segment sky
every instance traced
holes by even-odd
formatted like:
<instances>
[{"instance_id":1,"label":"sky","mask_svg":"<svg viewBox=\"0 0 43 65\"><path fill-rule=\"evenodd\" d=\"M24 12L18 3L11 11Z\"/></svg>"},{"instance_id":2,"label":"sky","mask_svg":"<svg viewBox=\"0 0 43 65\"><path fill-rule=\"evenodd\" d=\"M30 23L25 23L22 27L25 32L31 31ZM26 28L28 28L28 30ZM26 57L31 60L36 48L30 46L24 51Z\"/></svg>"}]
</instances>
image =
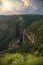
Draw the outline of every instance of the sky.
<instances>
[{"instance_id":1,"label":"sky","mask_svg":"<svg viewBox=\"0 0 43 65\"><path fill-rule=\"evenodd\" d=\"M24 14L42 14L43 16L43 0L0 0L0 15L18 15L21 14L19 15Z\"/></svg>"}]
</instances>

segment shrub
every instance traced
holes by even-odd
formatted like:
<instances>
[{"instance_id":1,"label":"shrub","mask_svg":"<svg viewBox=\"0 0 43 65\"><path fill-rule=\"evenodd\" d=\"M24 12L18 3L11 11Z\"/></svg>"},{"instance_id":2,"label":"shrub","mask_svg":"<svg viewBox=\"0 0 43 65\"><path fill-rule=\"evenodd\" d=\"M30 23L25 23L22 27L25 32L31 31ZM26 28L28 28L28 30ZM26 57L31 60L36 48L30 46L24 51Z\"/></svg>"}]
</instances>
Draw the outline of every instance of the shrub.
<instances>
[{"instance_id":1,"label":"shrub","mask_svg":"<svg viewBox=\"0 0 43 65\"><path fill-rule=\"evenodd\" d=\"M26 55L18 53L17 53L15 54L6 54L2 57L0 59L0 65L43 65L43 57L39 56L35 56L30 54L24 54Z\"/></svg>"}]
</instances>

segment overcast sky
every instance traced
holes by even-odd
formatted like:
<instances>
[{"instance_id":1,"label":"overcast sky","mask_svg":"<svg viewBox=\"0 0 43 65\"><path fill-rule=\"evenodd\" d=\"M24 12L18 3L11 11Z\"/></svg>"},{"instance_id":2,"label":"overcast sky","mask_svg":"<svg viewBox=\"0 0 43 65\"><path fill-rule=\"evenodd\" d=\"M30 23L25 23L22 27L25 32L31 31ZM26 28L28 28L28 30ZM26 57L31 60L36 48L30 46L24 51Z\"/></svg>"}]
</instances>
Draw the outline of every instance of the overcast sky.
<instances>
[{"instance_id":1,"label":"overcast sky","mask_svg":"<svg viewBox=\"0 0 43 65\"><path fill-rule=\"evenodd\" d=\"M12 15L17 14L15 15L22 14L43 14L43 0L0 0L0 15L4 15L2 14L7 15Z\"/></svg>"}]
</instances>

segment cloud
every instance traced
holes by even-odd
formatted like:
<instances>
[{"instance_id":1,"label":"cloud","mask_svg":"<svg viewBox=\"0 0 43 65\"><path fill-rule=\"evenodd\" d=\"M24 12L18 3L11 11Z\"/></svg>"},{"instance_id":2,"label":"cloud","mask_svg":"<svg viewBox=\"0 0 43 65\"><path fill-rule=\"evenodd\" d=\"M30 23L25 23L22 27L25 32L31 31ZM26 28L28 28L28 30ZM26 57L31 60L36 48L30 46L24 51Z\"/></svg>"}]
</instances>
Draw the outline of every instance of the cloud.
<instances>
[{"instance_id":1,"label":"cloud","mask_svg":"<svg viewBox=\"0 0 43 65\"><path fill-rule=\"evenodd\" d=\"M18 1L14 0L1 0L2 3L0 7L0 14L22 14L20 13L24 11L28 8L29 12L30 11L29 9L30 7L32 11L37 9L35 5L34 6L30 0L23 0L19 1L19 0Z\"/></svg>"},{"instance_id":2,"label":"cloud","mask_svg":"<svg viewBox=\"0 0 43 65\"><path fill-rule=\"evenodd\" d=\"M35 5L34 6L30 0L22 0L22 2L23 2L25 6L30 7L34 8L32 9L37 9Z\"/></svg>"},{"instance_id":3,"label":"cloud","mask_svg":"<svg viewBox=\"0 0 43 65\"><path fill-rule=\"evenodd\" d=\"M32 2L31 4L30 0L22 0L22 2L23 2L25 6L32 6Z\"/></svg>"},{"instance_id":4,"label":"cloud","mask_svg":"<svg viewBox=\"0 0 43 65\"><path fill-rule=\"evenodd\" d=\"M19 11L20 11L24 10L25 6L22 5L24 4L17 2L19 1L15 2L11 1L13 0L9 1L11 0L3 0L5 1L2 0L2 5L0 7L0 14L19 14L18 10Z\"/></svg>"}]
</instances>

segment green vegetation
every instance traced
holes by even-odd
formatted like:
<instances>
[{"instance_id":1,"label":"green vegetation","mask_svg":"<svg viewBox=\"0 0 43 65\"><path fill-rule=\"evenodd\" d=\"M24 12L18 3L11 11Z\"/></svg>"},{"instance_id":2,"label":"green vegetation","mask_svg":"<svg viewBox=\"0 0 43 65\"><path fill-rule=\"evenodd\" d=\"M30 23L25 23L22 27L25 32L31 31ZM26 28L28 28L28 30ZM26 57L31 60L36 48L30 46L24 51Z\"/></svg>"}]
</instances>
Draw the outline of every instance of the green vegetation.
<instances>
[{"instance_id":1,"label":"green vegetation","mask_svg":"<svg viewBox=\"0 0 43 65\"><path fill-rule=\"evenodd\" d=\"M43 15L34 15L30 14L32 15L20 15L16 16L18 15L12 16L0 16L0 65L43 65Z\"/></svg>"},{"instance_id":2,"label":"green vegetation","mask_svg":"<svg viewBox=\"0 0 43 65\"><path fill-rule=\"evenodd\" d=\"M16 42L14 41L18 39L16 38L19 38L19 41L22 35L21 31L22 33L25 28L27 34L28 33L32 32L30 33L36 34L34 35L38 38L36 40L38 41L34 43L39 44L43 44L43 15L34 15L30 14L32 15L19 15L17 16L18 15L13 16L15 15L9 16L3 16L5 15L1 16L0 17L0 51L7 50L10 46L9 47L10 43L12 44L16 44L13 42ZM26 51L29 52L27 50L31 51L30 50L32 49L31 47L33 46L34 48L34 44L32 44L30 40L26 37L25 36L24 46L19 46L21 47L25 47L23 49L25 50L26 49L25 53ZM31 49L29 50L29 48ZM27 32L27 31L28 31L29 32ZM23 43L22 42L22 44L23 44ZM30 47L28 47L28 46L29 46ZM23 52L24 52L24 51L23 50Z\"/></svg>"},{"instance_id":3,"label":"green vegetation","mask_svg":"<svg viewBox=\"0 0 43 65\"><path fill-rule=\"evenodd\" d=\"M17 53L15 54L3 54L1 58L0 59L0 65L43 65L43 57L39 56L41 57L28 54L21 54Z\"/></svg>"},{"instance_id":4,"label":"green vegetation","mask_svg":"<svg viewBox=\"0 0 43 65\"><path fill-rule=\"evenodd\" d=\"M42 49L43 45L43 20L39 20L41 21L38 21L34 23L31 25L29 25L31 26L27 28L28 33L27 31L27 33L34 34L34 51L35 51L40 54L43 55L43 47Z\"/></svg>"}]
</instances>

